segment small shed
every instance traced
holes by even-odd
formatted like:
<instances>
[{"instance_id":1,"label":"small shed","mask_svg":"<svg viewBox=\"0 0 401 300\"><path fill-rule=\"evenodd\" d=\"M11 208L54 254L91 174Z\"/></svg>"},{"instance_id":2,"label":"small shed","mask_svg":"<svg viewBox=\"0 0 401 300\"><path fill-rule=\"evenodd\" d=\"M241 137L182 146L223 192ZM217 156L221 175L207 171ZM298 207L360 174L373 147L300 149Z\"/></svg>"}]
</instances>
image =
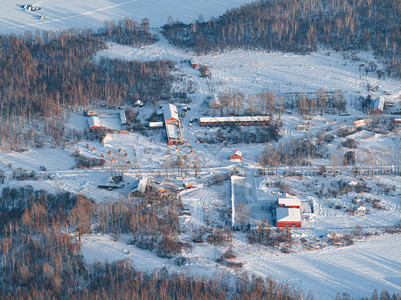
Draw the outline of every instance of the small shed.
<instances>
[{"instance_id":1,"label":"small shed","mask_svg":"<svg viewBox=\"0 0 401 300\"><path fill-rule=\"evenodd\" d=\"M242 161L242 152L241 152L238 150L236 150L236 152L230 156L230 161L240 161L238 162Z\"/></svg>"},{"instance_id":2,"label":"small shed","mask_svg":"<svg viewBox=\"0 0 401 300\"><path fill-rule=\"evenodd\" d=\"M199 67L199 64L197 60L193 58L191 58L190 63L192 68L196 68Z\"/></svg>"},{"instance_id":3,"label":"small shed","mask_svg":"<svg viewBox=\"0 0 401 300\"><path fill-rule=\"evenodd\" d=\"M301 220L302 220L300 208L280 207L280 206L276 208L277 222L277 227L301 227Z\"/></svg>"},{"instance_id":4,"label":"small shed","mask_svg":"<svg viewBox=\"0 0 401 300\"><path fill-rule=\"evenodd\" d=\"M382 97L377 97L374 102L373 107L373 113L375 114L379 114L383 113L385 99Z\"/></svg>"}]
</instances>

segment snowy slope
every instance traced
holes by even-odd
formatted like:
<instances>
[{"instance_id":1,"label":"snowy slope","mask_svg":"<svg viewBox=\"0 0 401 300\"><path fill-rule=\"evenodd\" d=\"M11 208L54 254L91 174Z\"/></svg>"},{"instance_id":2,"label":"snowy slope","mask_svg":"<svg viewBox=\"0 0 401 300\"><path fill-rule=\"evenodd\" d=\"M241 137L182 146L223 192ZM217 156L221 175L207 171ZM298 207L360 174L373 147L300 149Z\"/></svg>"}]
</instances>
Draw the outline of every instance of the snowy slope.
<instances>
[{"instance_id":1,"label":"snowy slope","mask_svg":"<svg viewBox=\"0 0 401 300\"><path fill-rule=\"evenodd\" d=\"M33 2L32 5L41 7L41 11L31 12L25 11L19 6L28 3L17 1L0 1L0 33L23 33L28 30L34 32L37 30L55 30L72 28L91 28L96 29L102 26L105 20L119 20L128 17L140 22L144 18L149 18L151 27L159 27L167 23L169 15L174 21L178 20L186 23L191 22L202 15L206 20L213 16L217 17L222 14L228 9L239 6L251 1L247 0L221 0L217 1L205 0L201 1L193 0L132 0L128 1L124 0L68 0L62 1L42 0ZM45 20L40 21L38 17L42 15L45 15Z\"/></svg>"}]
</instances>

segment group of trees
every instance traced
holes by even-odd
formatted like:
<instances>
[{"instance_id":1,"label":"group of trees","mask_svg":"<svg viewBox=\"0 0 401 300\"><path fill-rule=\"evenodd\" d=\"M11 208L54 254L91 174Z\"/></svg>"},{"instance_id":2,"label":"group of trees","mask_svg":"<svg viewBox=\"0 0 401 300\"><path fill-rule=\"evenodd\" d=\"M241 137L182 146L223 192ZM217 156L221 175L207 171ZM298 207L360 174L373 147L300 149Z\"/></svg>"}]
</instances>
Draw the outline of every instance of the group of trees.
<instances>
[{"instance_id":1,"label":"group of trees","mask_svg":"<svg viewBox=\"0 0 401 300\"><path fill-rule=\"evenodd\" d=\"M124 20L120 20L116 23L115 21L105 21L104 26L98 30L98 34L97 35L114 42L125 45L138 46L148 45L154 43L158 40L157 36L149 32L150 26L149 20L146 18L142 19L141 24L139 24L135 21L128 18L124 18Z\"/></svg>"},{"instance_id":2,"label":"group of trees","mask_svg":"<svg viewBox=\"0 0 401 300\"><path fill-rule=\"evenodd\" d=\"M237 48L277 50L284 51L307 52L316 50L319 44L338 50L343 49L362 50L373 49L378 57L386 57L388 64L387 71L401 77L401 34L400 30L401 20L401 6L398 0L376 0L362 1L348 0L344 1L332 0L327 1L323 0L260 0L228 11L220 17L206 21L195 21L191 24L171 23L164 26L164 34L175 45L194 49L198 54Z\"/></svg>"},{"instance_id":3,"label":"group of trees","mask_svg":"<svg viewBox=\"0 0 401 300\"><path fill-rule=\"evenodd\" d=\"M186 177L191 169L195 177L198 177L202 169L202 164L201 159L198 154L193 153L189 154L183 154L179 152L175 154L168 151L168 152L164 159L162 166L165 171L165 176L173 176Z\"/></svg>"},{"instance_id":4,"label":"group of trees","mask_svg":"<svg viewBox=\"0 0 401 300\"><path fill-rule=\"evenodd\" d=\"M336 109L339 115L342 112L346 112L346 106L347 102L344 94L341 89L333 91L330 96L322 87L316 93L315 97L309 96L301 92L297 94L296 104L299 111L303 116L309 116L317 114L323 115L324 112L330 111L334 112Z\"/></svg>"},{"instance_id":5,"label":"group of trees","mask_svg":"<svg viewBox=\"0 0 401 300\"><path fill-rule=\"evenodd\" d=\"M260 115L269 116L273 119L273 114L278 113L280 117L282 112L285 107L285 103L283 98L267 91L261 92L255 95L251 95L245 96L240 90L230 90L219 94L217 97L218 104L216 106L216 99L211 105L211 114L215 116L215 110L219 110L221 116L236 116L245 114L248 115Z\"/></svg>"}]
</instances>

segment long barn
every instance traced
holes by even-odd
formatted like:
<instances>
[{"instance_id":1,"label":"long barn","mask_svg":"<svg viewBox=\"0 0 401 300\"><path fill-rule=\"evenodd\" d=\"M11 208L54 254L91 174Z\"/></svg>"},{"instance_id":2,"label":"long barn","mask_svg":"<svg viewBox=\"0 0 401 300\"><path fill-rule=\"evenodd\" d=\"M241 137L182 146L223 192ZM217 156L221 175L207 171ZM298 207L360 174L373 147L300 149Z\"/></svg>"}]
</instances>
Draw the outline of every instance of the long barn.
<instances>
[{"instance_id":1,"label":"long barn","mask_svg":"<svg viewBox=\"0 0 401 300\"><path fill-rule=\"evenodd\" d=\"M203 126L264 126L269 124L270 118L267 116L246 116L244 117L206 117L200 118L200 125Z\"/></svg>"}]
</instances>

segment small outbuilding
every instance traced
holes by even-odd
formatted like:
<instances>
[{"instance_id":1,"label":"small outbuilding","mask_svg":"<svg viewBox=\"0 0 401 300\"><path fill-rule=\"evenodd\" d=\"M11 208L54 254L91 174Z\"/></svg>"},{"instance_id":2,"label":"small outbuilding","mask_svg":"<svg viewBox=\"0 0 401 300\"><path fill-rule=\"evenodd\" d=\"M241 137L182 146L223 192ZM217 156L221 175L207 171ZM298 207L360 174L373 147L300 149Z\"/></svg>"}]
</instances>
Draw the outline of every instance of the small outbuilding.
<instances>
[{"instance_id":1,"label":"small outbuilding","mask_svg":"<svg viewBox=\"0 0 401 300\"><path fill-rule=\"evenodd\" d=\"M373 113L376 114L382 114L383 112L385 100L383 97L377 97L374 102L373 107Z\"/></svg>"},{"instance_id":2,"label":"small outbuilding","mask_svg":"<svg viewBox=\"0 0 401 300\"><path fill-rule=\"evenodd\" d=\"M236 152L230 156L230 161L238 161L238 162L242 161L242 152L238 150L236 150Z\"/></svg>"},{"instance_id":3,"label":"small outbuilding","mask_svg":"<svg viewBox=\"0 0 401 300\"><path fill-rule=\"evenodd\" d=\"M143 102L142 101L138 99L135 103L134 106L141 107L143 106Z\"/></svg>"},{"instance_id":4,"label":"small outbuilding","mask_svg":"<svg viewBox=\"0 0 401 300\"><path fill-rule=\"evenodd\" d=\"M197 60L193 58L191 58L190 63L192 68L196 68L199 67L199 64Z\"/></svg>"}]
</instances>

